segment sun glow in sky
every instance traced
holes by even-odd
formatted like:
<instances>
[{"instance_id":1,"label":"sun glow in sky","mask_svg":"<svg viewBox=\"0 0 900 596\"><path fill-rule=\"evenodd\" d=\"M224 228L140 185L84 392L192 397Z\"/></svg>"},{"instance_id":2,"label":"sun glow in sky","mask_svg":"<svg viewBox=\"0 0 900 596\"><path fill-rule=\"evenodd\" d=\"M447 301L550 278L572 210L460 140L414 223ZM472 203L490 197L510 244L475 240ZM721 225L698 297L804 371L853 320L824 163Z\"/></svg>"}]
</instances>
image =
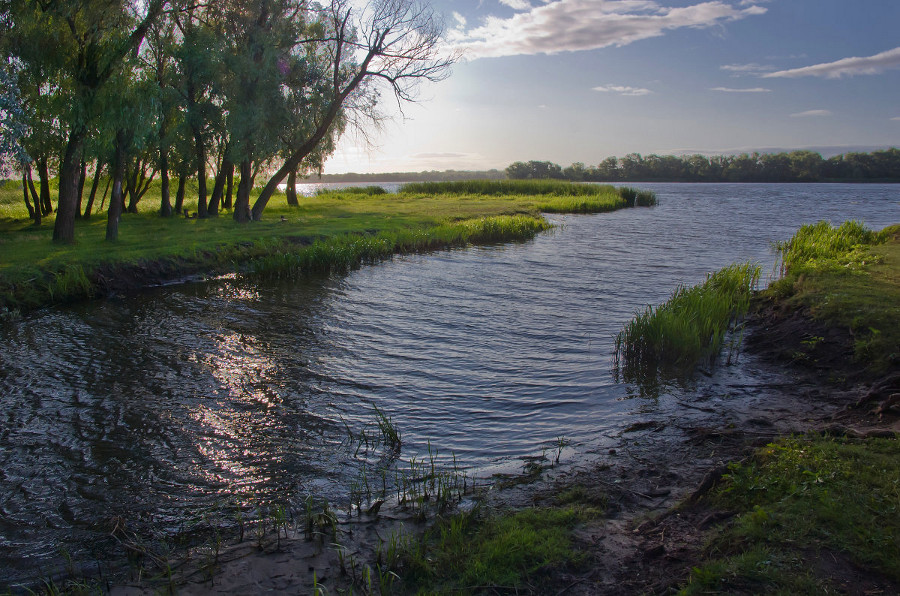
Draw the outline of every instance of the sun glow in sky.
<instances>
[{"instance_id":1,"label":"sun glow in sky","mask_svg":"<svg viewBox=\"0 0 900 596\"><path fill-rule=\"evenodd\" d=\"M900 146L900 0L433 0L433 8L445 18L447 44L466 54L447 81L422 86L421 103L408 106L372 138L372 147L348 131L324 173L503 168L517 160L548 160L565 165L578 161L594 164L611 155L656 153L770 151L810 148L828 153ZM387 112L396 112L386 97Z\"/></svg>"}]
</instances>

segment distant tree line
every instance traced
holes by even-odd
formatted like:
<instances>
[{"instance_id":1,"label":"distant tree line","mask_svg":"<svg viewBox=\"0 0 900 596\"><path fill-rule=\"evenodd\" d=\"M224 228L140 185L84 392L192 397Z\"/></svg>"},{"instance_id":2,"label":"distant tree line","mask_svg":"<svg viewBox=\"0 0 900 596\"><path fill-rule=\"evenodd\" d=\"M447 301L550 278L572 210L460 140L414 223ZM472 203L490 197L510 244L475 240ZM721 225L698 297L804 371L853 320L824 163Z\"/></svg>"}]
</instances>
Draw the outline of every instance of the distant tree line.
<instances>
[{"instance_id":1,"label":"distant tree line","mask_svg":"<svg viewBox=\"0 0 900 596\"><path fill-rule=\"evenodd\" d=\"M506 172L495 169L478 171L464 170L456 170L409 172L375 173L359 174L361 173L327 174L312 177L309 182L347 183L356 182L385 182L389 183L404 182L420 182L433 181L437 182L475 180L498 180L507 178Z\"/></svg>"},{"instance_id":2,"label":"distant tree line","mask_svg":"<svg viewBox=\"0 0 900 596\"><path fill-rule=\"evenodd\" d=\"M714 156L695 155L681 156L640 155L634 152L621 158L609 157L594 167L578 162L564 168L551 162L543 161L516 162L505 168L509 179L539 179L543 178L598 182L634 181L711 182L806 182L829 181L900 181L900 150L892 148L868 153L847 153L824 159L818 152L798 151L768 154L753 153L749 154Z\"/></svg>"},{"instance_id":3,"label":"distant tree line","mask_svg":"<svg viewBox=\"0 0 900 596\"><path fill-rule=\"evenodd\" d=\"M107 239L116 239L120 214L134 210L155 176L162 183L160 214L167 217L183 209L186 180L197 180L196 216L215 217L221 208L232 208L235 221L258 220L277 186L287 178L289 191L297 174L319 170L345 127L383 119L376 107L385 90L399 102L414 99L419 82L444 78L455 58L442 50L442 26L429 6L412 0L377 0L362 5L346 0L219 0L210 3L187 0L0 0L0 124L0 163L10 163L21 176L24 201L36 225L55 210L54 241L73 243L75 220L91 216L100 183L111 180ZM251 208L250 195L257 175L268 179ZM51 193L51 177L58 177L58 193Z\"/></svg>"}]
</instances>

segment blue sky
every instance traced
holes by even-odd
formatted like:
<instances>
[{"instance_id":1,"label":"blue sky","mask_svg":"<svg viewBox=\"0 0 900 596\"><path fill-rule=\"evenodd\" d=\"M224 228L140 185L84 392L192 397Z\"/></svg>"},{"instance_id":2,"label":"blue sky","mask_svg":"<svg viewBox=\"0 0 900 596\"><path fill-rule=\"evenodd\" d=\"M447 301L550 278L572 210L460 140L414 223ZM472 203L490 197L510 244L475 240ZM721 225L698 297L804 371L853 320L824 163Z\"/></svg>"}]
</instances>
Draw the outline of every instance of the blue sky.
<instances>
[{"instance_id":1,"label":"blue sky","mask_svg":"<svg viewBox=\"0 0 900 596\"><path fill-rule=\"evenodd\" d=\"M517 160L551 160L564 166L577 161L594 164L609 156L631 153L731 152L804 148L867 149L900 145L900 0L437 0L431 5L445 17L447 44L465 53L447 81L423 86L420 103L407 107L372 138L372 147L349 132L325 167L325 173L503 168Z\"/></svg>"}]
</instances>

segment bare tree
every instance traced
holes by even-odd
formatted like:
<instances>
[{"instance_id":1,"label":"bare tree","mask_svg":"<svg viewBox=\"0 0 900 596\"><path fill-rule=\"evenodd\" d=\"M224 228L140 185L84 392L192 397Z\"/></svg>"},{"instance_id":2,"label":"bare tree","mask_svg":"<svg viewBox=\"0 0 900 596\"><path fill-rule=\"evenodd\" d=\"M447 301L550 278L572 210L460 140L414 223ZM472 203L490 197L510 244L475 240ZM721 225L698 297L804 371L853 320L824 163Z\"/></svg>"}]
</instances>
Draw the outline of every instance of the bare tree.
<instances>
[{"instance_id":1,"label":"bare tree","mask_svg":"<svg viewBox=\"0 0 900 596\"><path fill-rule=\"evenodd\" d=\"M361 10L346 0L333 0L323 13L324 34L321 39L309 40L321 48L319 56L326 59L329 68L323 71L317 90L323 98L304 134L295 135L285 152L285 161L268 181L252 208L252 218L258 221L279 184L305 160L320 150L320 144L334 135L334 128L355 117L377 117L375 109L379 87L387 86L399 104L416 100L421 81L439 81L450 75L450 68L457 60L457 55L444 51L442 44L443 25L429 6L410 0L377 0Z\"/></svg>"}]
</instances>

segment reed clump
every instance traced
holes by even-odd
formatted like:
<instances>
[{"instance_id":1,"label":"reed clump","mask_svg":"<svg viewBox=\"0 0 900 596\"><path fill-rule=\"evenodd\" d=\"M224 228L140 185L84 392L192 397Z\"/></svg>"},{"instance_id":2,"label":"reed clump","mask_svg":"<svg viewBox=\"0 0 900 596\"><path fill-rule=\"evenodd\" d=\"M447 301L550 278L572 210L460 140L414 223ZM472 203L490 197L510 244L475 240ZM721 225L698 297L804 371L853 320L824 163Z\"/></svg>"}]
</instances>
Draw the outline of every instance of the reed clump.
<instances>
[{"instance_id":1,"label":"reed clump","mask_svg":"<svg viewBox=\"0 0 900 596\"><path fill-rule=\"evenodd\" d=\"M626 382L663 377L683 377L701 362L715 360L729 331L748 311L752 293L758 282L761 267L751 263L735 264L708 275L706 281L693 287L679 286L668 301L656 307L649 306L633 318L616 337L614 366L616 375L622 374Z\"/></svg>"},{"instance_id":2,"label":"reed clump","mask_svg":"<svg viewBox=\"0 0 900 596\"><path fill-rule=\"evenodd\" d=\"M659 203L656 195L652 191L646 190L642 190L631 187L620 187L617 192L625 202L627 206L642 207L648 207L655 206Z\"/></svg>"}]
</instances>

